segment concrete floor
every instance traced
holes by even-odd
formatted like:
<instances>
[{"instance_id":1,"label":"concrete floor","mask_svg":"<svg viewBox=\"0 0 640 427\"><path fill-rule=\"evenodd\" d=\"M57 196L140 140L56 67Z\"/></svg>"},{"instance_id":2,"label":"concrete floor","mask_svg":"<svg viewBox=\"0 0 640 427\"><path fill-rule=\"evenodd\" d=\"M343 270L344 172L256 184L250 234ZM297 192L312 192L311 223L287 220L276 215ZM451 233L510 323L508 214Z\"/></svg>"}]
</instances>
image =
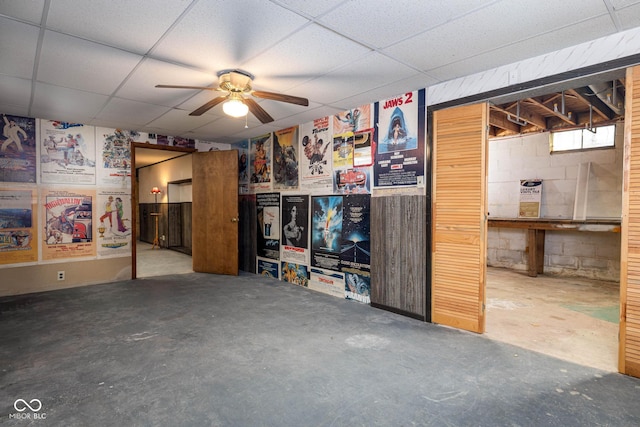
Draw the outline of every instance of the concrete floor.
<instances>
[{"instance_id":1,"label":"concrete floor","mask_svg":"<svg viewBox=\"0 0 640 427\"><path fill-rule=\"evenodd\" d=\"M525 273L502 268L487 268L486 337L580 364L617 373L618 339L619 283L576 278L563 278L545 275L530 278ZM149 277L170 274L183 274L193 272L190 256L172 250L152 248L151 244L138 241L138 277Z\"/></svg>"},{"instance_id":2,"label":"concrete floor","mask_svg":"<svg viewBox=\"0 0 640 427\"><path fill-rule=\"evenodd\" d=\"M640 425L640 380L568 362L474 334L411 319L251 273L235 277L192 273L149 278L21 296L0 298L0 425L119 426L481 426L631 426ZM37 398L42 406L39 412L16 412L26 407L18 398L30 403ZM31 419L15 419L16 414L28 414ZM46 422L32 419L37 415L46 415Z\"/></svg>"},{"instance_id":3,"label":"concrete floor","mask_svg":"<svg viewBox=\"0 0 640 427\"><path fill-rule=\"evenodd\" d=\"M525 273L499 268L488 268L487 283L486 337L497 340L605 371L617 372L618 360L619 303L619 283L577 278L563 278L544 275L529 277Z\"/></svg>"}]
</instances>

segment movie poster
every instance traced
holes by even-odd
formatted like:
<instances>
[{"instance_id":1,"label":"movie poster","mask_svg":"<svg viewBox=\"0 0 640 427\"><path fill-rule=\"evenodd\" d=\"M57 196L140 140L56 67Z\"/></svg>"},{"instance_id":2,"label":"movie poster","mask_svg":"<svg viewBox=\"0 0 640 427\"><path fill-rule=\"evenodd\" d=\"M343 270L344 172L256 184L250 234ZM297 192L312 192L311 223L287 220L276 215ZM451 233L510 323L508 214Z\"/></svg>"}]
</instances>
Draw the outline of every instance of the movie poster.
<instances>
[{"instance_id":1,"label":"movie poster","mask_svg":"<svg viewBox=\"0 0 640 427\"><path fill-rule=\"evenodd\" d=\"M131 196L128 191L122 190L109 191L99 191L97 197L97 201L95 209L97 229L96 243L98 257L104 257L131 256L132 225L130 216L131 212Z\"/></svg>"},{"instance_id":2,"label":"movie poster","mask_svg":"<svg viewBox=\"0 0 640 427\"><path fill-rule=\"evenodd\" d=\"M41 145L40 164L41 183L46 184L60 183L79 184L96 184L96 153L95 130L93 126L40 119L40 141Z\"/></svg>"},{"instance_id":3,"label":"movie poster","mask_svg":"<svg viewBox=\"0 0 640 427\"><path fill-rule=\"evenodd\" d=\"M94 239L93 203L95 199L95 191L74 190L70 191L51 190L41 194L41 205L43 209L43 217L45 222L42 252L42 259L46 260L90 256L96 256L96 250Z\"/></svg>"},{"instance_id":4,"label":"movie poster","mask_svg":"<svg viewBox=\"0 0 640 427\"><path fill-rule=\"evenodd\" d=\"M141 134L135 131L129 131L118 129L96 127L96 136L98 151L101 157L97 167L98 185L107 186L116 186L126 188L131 188L131 153L132 143L141 139L147 134Z\"/></svg>"},{"instance_id":5,"label":"movie poster","mask_svg":"<svg viewBox=\"0 0 640 427\"><path fill-rule=\"evenodd\" d=\"M317 291L340 298L345 298L345 279L343 273L320 268L314 267L310 267L310 276L308 288Z\"/></svg>"},{"instance_id":6,"label":"movie poster","mask_svg":"<svg viewBox=\"0 0 640 427\"><path fill-rule=\"evenodd\" d=\"M249 189L249 140L244 140L231 145L231 149L236 149L238 152L238 184L239 194L247 194L250 192Z\"/></svg>"},{"instance_id":7,"label":"movie poster","mask_svg":"<svg viewBox=\"0 0 640 427\"><path fill-rule=\"evenodd\" d=\"M330 193L332 186L332 167L331 160L333 142L331 136L329 118L328 116L300 126L302 151L305 154L300 156L300 188L311 193Z\"/></svg>"},{"instance_id":8,"label":"movie poster","mask_svg":"<svg viewBox=\"0 0 640 427\"><path fill-rule=\"evenodd\" d=\"M375 122L379 124L377 131L377 146L374 165L374 187L411 186L423 182L424 177L425 125L425 90L423 89L375 103Z\"/></svg>"},{"instance_id":9,"label":"movie poster","mask_svg":"<svg viewBox=\"0 0 640 427\"><path fill-rule=\"evenodd\" d=\"M274 132L273 145L273 170L274 189L283 190L298 189L299 171L298 126L288 128Z\"/></svg>"},{"instance_id":10,"label":"movie poster","mask_svg":"<svg viewBox=\"0 0 640 427\"><path fill-rule=\"evenodd\" d=\"M274 261L262 258L257 258L257 263L256 267L258 275L279 279L279 270L278 261L274 262Z\"/></svg>"},{"instance_id":11,"label":"movie poster","mask_svg":"<svg viewBox=\"0 0 640 427\"><path fill-rule=\"evenodd\" d=\"M195 139L195 146L196 150L200 152L219 151L225 151L233 148L229 145L231 144L213 142L209 141L199 140Z\"/></svg>"},{"instance_id":12,"label":"movie poster","mask_svg":"<svg viewBox=\"0 0 640 427\"><path fill-rule=\"evenodd\" d=\"M371 119L371 103L333 115L333 134L340 134L350 132L355 132L367 129L372 128Z\"/></svg>"},{"instance_id":13,"label":"movie poster","mask_svg":"<svg viewBox=\"0 0 640 427\"><path fill-rule=\"evenodd\" d=\"M282 262L281 266L282 268L282 280L286 281L293 284L304 287L308 287L309 281L309 274L306 265L296 264L297 263Z\"/></svg>"},{"instance_id":14,"label":"movie poster","mask_svg":"<svg viewBox=\"0 0 640 427\"><path fill-rule=\"evenodd\" d=\"M255 191L271 190L271 168L272 138L271 133L250 139L250 190Z\"/></svg>"},{"instance_id":15,"label":"movie poster","mask_svg":"<svg viewBox=\"0 0 640 427\"><path fill-rule=\"evenodd\" d=\"M257 256L272 259L279 260L280 244L280 193L258 193L256 197L257 238Z\"/></svg>"},{"instance_id":16,"label":"movie poster","mask_svg":"<svg viewBox=\"0 0 640 427\"><path fill-rule=\"evenodd\" d=\"M161 145L177 147L186 148L195 148L195 141L196 140L182 137L162 135L157 135L156 144Z\"/></svg>"},{"instance_id":17,"label":"movie poster","mask_svg":"<svg viewBox=\"0 0 640 427\"><path fill-rule=\"evenodd\" d=\"M354 133L354 143L353 166L356 167L365 167L372 166L373 162L375 145L374 139L375 129L366 129Z\"/></svg>"},{"instance_id":18,"label":"movie poster","mask_svg":"<svg viewBox=\"0 0 640 427\"><path fill-rule=\"evenodd\" d=\"M282 250L282 260L294 263L303 264L308 264L308 241L309 229L308 225L309 215L309 195L290 195L286 194L282 196L282 236L281 240Z\"/></svg>"},{"instance_id":19,"label":"movie poster","mask_svg":"<svg viewBox=\"0 0 640 427\"><path fill-rule=\"evenodd\" d=\"M369 194L371 191L371 170L370 166L365 168L359 168L339 169L334 172L334 188L333 192L336 194L341 194L345 195L350 194Z\"/></svg>"},{"instance_id":20,"label":"movie poster","mask_svg":"<svg viewBox=\"0 0 640 427\"><path fill-rule=\"evenodd\" d=\"M353 166L354 134L349 132L333 136L333 170L347 168Z\"/></svg>"},{"instance_id":21,"label":"movie poster","mask_svg":"<svg viewBox=\"0 0 640 427\"><path fill-rule=\"evenodd\" d=\"M31 118L2 114L2 120L3 131L0 135L0 182L11 182L36 183L36 142L37 138L36 127L36 120Z\"/></svg>"},{"instance_id":22,"label":"movie poster","mask_svg":"<svg viewBox=\"0 0 640 427\"><path fill-rule=\"evenodd\" d=\"M367 303L370 301L370 195L348 195L343 198L342 244L340 256L340 269L345 275L345 290L347 298Z\"/></svg>"},{"instance_id":23,"label":"movie poster","mask_svg":"<svg viewBox=\"0 0 640 427\"><path fill-rule=\"evenodd\" d=\"M19 190L0 189L0 264L7 264L37 261L38 256L37 245L36 209L37 197L34 190L27 189Z\"/></svg>"},{"instance_id":24,"label":"movie poster","mask_svg":"<svg viewBox=\"0 0 640 427\"><path fill-rule=\"evenodd\" d=\"M317 197L312 197L312 228L311 235L312 240L311 263L312 266L335 271L340 271L340 260L343 212L343 196L319 196Z\"/></svg>"}]
</instances>

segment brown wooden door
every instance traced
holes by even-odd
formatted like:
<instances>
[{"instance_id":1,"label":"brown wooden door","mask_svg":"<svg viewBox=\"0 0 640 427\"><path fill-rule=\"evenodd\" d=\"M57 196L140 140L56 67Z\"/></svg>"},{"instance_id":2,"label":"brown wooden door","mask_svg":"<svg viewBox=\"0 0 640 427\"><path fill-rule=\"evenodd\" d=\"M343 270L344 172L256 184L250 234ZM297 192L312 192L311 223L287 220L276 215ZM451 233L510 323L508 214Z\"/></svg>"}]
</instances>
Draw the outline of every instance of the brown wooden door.
<instances>
[{"instance_id":1,"label":"brown wooden door","mask_svg":"<svg viewBox=\"0 0 640 427\"><path fill-rule=\"evenodd\" d=\"M193 271L199 272L234 275L238 275L238 180L237 176L238 164L238 155L237 150L194 153L192 164L192 252Z\"/></svg>"},{"instance_id":2,"label":"brown wooden door","mask_svg":"<svg viewBox=\"0 0 640 427\"><path fill-rule=\"evenodd\" d=\"M433 130L432 243L432 322L439 323L479 333L484 333L484 323L487 224L486 215L487 197L486 193L487 181L486 167L487 153L487 126L488 104L477 104L438 111L434 112Z\"/></svg>"},{"instance_id":3,"label":"brown wooden door","mask_svg":"<svg viewBox=\"0 0 640 427\"><path fill-rule=\"evenodd\" d=\"M621 250L620 299L619 372L634 376L640 377L640 66L627 69L626 81L624 139L624 163Z\"/></svg>"}]
</instances>

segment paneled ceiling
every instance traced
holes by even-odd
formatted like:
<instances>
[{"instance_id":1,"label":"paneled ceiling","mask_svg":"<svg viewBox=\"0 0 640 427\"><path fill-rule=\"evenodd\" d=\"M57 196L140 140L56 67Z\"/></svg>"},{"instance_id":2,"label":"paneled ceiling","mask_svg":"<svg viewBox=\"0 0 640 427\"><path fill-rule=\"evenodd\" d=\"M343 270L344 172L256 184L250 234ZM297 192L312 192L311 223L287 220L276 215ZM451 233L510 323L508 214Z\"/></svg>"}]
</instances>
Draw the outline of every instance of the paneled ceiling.
<instances>
[{"instance_id":1,"label":"paneled ceiling","mask_svg":"<svg viewBox=\"0 0 640 427\"><path fill-rule=\"evenodd\" d=\"M0 112L12 114L223 142L231 142L305 122L361 105L568 47L640 26L640 0L393 0L233 0L1 0L0 5ZM219 70L242 69L254 75L253 89L299 96L310 99L307 107L265 99L254 98L275 120L264 125L250 114L246 120L226 117L219 105L196 117L188 114L219 94L214 91L191 89L158 89L157 84L217 87ZM520 111L545 116L539 110L555 103L543 100L521 102ZM576 100L576 93L565 93L566 104ZM499 105L513 116L515 106Z\"/></svg>"}]
</instances>

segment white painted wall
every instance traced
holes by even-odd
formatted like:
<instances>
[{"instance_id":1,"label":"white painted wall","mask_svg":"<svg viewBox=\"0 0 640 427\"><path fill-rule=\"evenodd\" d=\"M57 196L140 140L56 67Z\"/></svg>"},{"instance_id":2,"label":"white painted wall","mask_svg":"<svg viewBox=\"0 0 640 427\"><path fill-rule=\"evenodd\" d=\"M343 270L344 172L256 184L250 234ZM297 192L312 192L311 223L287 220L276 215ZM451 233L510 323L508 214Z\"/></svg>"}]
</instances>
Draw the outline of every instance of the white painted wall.
<instances>
[{"instance_id":1,"label":"white painted wall","mask_svg":"<svg viewBox=\"0 0 640 427\"><path fill-rule=\"evenodd\" d=\"M549 133L543 133L525 136L489 140L488 201L490 217L501 217L516 218L518 214L519 186L520 179L543 179L541 217L571 219L573 212L578 168L580 163L591 162L587 211L587 218L620 218L622 209L623 133L622 126L618 126L616 133L616 148L566 153L549 154ZM545 273L593 278L619 281L620 263L620 233L547 231L545 241ZM500 228L489 228L487 258L488 265L523 270L527 270L527 242L525 230Z\"/></svg>"}]
</instances>

